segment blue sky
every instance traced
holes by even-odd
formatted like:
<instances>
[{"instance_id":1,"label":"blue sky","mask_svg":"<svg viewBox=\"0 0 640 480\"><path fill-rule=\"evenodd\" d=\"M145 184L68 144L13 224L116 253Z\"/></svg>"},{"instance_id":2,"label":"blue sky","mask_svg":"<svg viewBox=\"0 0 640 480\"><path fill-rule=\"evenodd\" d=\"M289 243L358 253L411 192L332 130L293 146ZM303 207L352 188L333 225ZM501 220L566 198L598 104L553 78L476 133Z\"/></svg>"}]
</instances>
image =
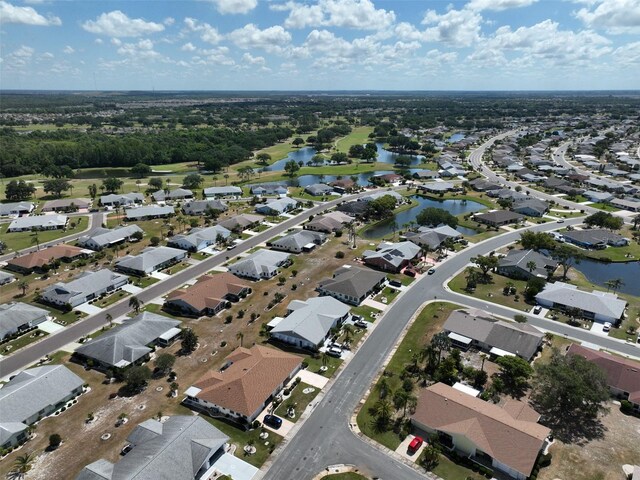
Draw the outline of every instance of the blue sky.
<instances>
[{"instance_id":1,"label":"blue sky","mask_svg":"<svg viewBox=\"0 0 640 480\"><path fill-rule=\"evenodd\" d=\"M163 90L537 90L640 89L640 0L473 0L454 2L427 0L291 0L203 0L183 1L161 0L100 1L0 0L0 89Z\"/></svg>"}]
</instances>

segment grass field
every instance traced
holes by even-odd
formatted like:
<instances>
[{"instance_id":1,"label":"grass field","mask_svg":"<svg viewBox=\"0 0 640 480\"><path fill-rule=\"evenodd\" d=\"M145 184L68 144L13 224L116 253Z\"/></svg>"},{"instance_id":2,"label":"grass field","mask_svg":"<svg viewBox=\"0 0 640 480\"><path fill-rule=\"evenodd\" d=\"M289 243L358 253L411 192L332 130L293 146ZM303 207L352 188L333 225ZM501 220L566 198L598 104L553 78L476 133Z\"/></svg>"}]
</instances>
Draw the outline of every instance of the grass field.
<instances>
[{"instance_id":1,"label":"grass field","mask_svg":"<svg viewBox=\"0 0 640 480\"><path fill-rule=\"evenodd\" d=\"M307 406L321 391L317 388L312 392L306 394L302 392L308 388L315 388L303 382L300 382L293 390L289 396L289 397L283 399L283 401L275 411L275 414L292 422L297 422ZM291 418L286 415L289 404L295 405L295 417Z\"/></svg>"},{"instance_id":2,"label":"grass field","mask_svg":"<svg viewBox=\"0 0 640 480\"><path fill-rule=\"evenodd\" d=\"M69 227L73 222L75 227L70 227L65 230L49 230L34 232L27 231L23 232L16 232L6 233L10 223L0 224L0 236L6 245L6 253L9 253L31 247L36 245L35 240L36 236L38 241L41 244L83 231L88 227L88 222L87 217L76 217L69 220Z\"/></svg>"},{"instance_id":3,"label":"grass field","mask_svg":"<svg viewBox=\"0 0 640 480\"><path fill-rule=\"evenodd\" d=\"M338 152L348 153L351 146L358 144L364 144L370 141L369 134L373 132L373 128L366 126L359 127L355 127L349 135L341 138L336 141L334 145Z\"/></svg>"}]
</instances>

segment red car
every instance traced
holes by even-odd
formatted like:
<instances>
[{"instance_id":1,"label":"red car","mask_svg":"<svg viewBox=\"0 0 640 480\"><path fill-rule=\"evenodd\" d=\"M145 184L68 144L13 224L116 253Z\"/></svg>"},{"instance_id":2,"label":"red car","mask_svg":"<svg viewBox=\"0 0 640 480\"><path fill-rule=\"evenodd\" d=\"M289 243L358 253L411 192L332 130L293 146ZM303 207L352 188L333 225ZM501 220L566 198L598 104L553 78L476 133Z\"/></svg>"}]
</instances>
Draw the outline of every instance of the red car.
<instances>
[{"instance_id":1,"label":"red car","mask_svg":"<svg viewBox=\"0 0 640 480\"><path fill-rule=\"evenodd\" d=\"M422 438L418 436L417 436L413 438L408 447L409 452L415 452L422 446L423 442L424 442Z\"/></svg>"}]
</instances>

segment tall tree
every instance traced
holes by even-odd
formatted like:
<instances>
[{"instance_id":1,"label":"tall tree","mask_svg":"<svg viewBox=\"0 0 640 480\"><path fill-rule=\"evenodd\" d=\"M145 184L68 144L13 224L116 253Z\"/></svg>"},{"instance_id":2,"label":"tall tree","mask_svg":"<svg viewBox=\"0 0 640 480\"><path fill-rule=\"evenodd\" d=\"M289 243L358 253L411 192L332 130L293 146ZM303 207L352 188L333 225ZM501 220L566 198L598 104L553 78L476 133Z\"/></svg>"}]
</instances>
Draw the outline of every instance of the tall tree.
<instances>
[{"instance_id":1,"label":"tall tree","mask_svg":"<svg viewBox=\"0 0 640 480\"><path fill-rule=\"evenodd\" d=\"M5 187L5 196L7 200L12 201L23 201L28 199L32 197L36 190L35 186L31 183L26 182L23 180L15 181L17 180L11 180Z\"/></svg>"},{"instance_id":2,"label":"tall tree","mask_svg":"<svg viewBox=\"0 0 640 480\"><path fill-rule=\"evenodd\" d=\"M115 193L119 191L122 187L124 183L121 179L113 177L109 177L102 180L102 185L107 192Z\"/></svg>"},{"instance_id":3,"label":"tall tree","mask_svg":"<svg viewBox=\"0 0 640 480\"><path fill-rule=\"evenodd\" d=\"M582 256L578 250L565 244L562 244L553 251L551 255L553 259L557 261L563 272L562 277L563 281L567 279L567 275L571 267L575 265L580 263Z\"/></svg>"},{"instance_id":4,"label":"tall tree","mask_svg":"<svg viewBox=\"0 0 640 480\"><path fill-rule=\"evenodd\" d=\"M300 165L294 160L290 160L285 164L284 169L288 176L292 177L295 176L300 169Z\"/></svg>"},{"instance_id":5,"label":"tall tree","mask_svg":"<svg viewBox=\"0 0 640 480\"><path fill-rule=\"evenodd\" d=\"M143 302L136 297L138 296L132 296L129 301L129 307L133 309L136 315L138 315L142 306Z\"/></svg>"},{"instance_id":6,"label":"tall tree","mask_svg":"<svg viewBox=\"0 0 640 480\"><path fill-rule=\"evenodd\" d=\"M63 192L67 191L71 188L71 184L66 179L58 178L53 179L45 180L43 184L43 188L46 193L51 193L57 197L61 197Z\"/></svg>"}]
</instances>

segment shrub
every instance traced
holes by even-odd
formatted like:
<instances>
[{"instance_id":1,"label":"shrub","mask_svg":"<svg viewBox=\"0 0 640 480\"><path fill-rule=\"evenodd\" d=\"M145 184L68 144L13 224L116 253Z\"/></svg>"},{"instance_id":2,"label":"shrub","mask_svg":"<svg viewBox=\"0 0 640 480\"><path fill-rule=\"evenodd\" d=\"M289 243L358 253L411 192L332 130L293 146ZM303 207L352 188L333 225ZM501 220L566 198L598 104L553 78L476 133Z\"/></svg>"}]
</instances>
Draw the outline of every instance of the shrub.
<instances>
[{"instance_id":1,"label":"shrub","mask_svg":"<svg viewBox=\"0 0 640 480\"><path fill-rule=\"evenodd\" d=\"M62 442L61 436L59 434L55 433L49 436L49 447L52 451L58 448Z\"/></svg>"},{"instance_id":2,"label":"shrub","mask_svg":"<svg viewBox=\"0 0 640 480\"><path fill-rule=\"evenodd\" d=\"M228 324L232 323L233 319L233 315L227 315L225 318L225 323Z\"/></svg>"},{"instance_id":3,"label":"shrub","mask_svg":"<svg viewBox=\"0 0 640 480\"><path fill-rule=\"evenodd\" d=\"M339 251L335 253L335 258L342 259L345 257L345 253L341 251Z\"/></svg>"},{"instance_id":4,"label":"shrub","mask_svg":"<svg viewBox=\"0 0 640 480\"><path fill-rule=\"evenodd\" d=\"M620 409L623 413L627 414L632 413L633 409L633 406L631 402L627 400L622 400Z\"/></svg>"}]
</instances>

